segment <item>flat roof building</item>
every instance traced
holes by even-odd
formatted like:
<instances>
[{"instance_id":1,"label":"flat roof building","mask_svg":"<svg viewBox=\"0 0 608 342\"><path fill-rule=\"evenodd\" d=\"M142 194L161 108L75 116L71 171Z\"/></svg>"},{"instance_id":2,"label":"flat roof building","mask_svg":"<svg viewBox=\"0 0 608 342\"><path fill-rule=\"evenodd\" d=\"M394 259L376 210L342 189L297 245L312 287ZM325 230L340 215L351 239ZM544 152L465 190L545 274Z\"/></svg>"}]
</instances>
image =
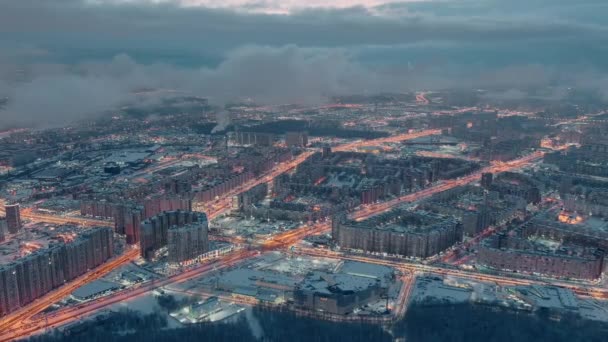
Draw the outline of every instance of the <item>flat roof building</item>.
<instances>
[{"instance_id":1,"label":"flat roof building","mask_svg":"<svg viewBox=\"0 0 608 342\"><path fill-rule=\"evenodd\" d=\"M578 246L561 246L557 248L551 248L527 239L503 235L497 235L486 240L479 246L478 263L483 265L502 270L538 274L551 277L581 279L598 279L601 275L604 265L604 252L596 248L589 248Z\"/></svg>"},{"instance_id":2,"label":"flat roof building","mask_svg":"<svg viewBox=\"0 0 608 342\"><path fill-rule=\"evenodd\" d=\"M99 279L82 286L75 290L71 295L73 298L79 301L86 301L113 291L120 289L122 286L116 283L100 279Z\"/></svg>"},{"instance_id":3,"label":"flat roof building","mask_svg":"<svg viewBox=\"0 0 608 342\"><path fill-rule=\"evenodd\" d=\"M426 258L437 254L447 249L456 243L462 241L463 234L461 224L454 218L424 211L411 212L403 209L397 209L360 222L336 218L332 224L332 236L337 245L343 248L364 250L364 251L394 254L413 257Z\"/></svg>"},{"instance_id":4,"label":"flat roof building","mask_svg":"<svg viewBox=\"0 0 608 342\"><path fill-rule=\"evenodd\" d=\"M388 287L383 284L381 279L359 275L349 274L330 274L322 272L314 272L306 276L306 277L301 283L297 285L294 291L294 304L298 307L309 310L334 314L343 315L352 312L355 308L360 307L374 300L378 300L385 297L388 292Z\"/></svg>"}]
</instances>

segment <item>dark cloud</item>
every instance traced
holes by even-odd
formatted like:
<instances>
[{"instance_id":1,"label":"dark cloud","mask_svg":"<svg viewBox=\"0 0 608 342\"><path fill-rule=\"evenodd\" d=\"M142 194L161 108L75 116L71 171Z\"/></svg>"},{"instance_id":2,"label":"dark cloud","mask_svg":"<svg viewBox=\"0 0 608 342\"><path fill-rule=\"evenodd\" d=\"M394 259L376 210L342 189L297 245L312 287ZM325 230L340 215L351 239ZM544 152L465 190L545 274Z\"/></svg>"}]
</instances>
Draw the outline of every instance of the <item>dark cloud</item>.
<instances>
[{"instance_id":1,"label":"dark cloud","mask_svg":"<svg viewBox=\"0 0 608 342\"><path fill-rule=\"evenodd\" d=\"M245 97L268 103L315 103L324 101L328 95L461 87L494 87L503 89L491 95L498 98L517 99L527 88L551 85L586 87L606 91L608 67L608 20L605 16L608 4L599 0L566 1L562 0L457 0L393 3L372 8L367 7L298 9L285 16L246 12L273 6L271 1L253 2L236 10L199 7L182 7L170 2L151 4L144 1L20 0L0 2L0 95L11 98L8 108L0 113L0 126L17 123L46 125L59 124L115 108L127 102L143 100L132 95L133 90L148 87L175 89L210 98L218 103Z\"/></svg>"},{"instance_id":2,"label":"dark cloud","mask_svg":"<svg viewBox=\"0 0 608 342\"><path fill-rule=\"evenodd\" d=\"M299 103L306 104L323 102L328 95L383 91L396 88L397 82L355 62L343 50L302 49L292 45L279 48L252 46L234 50L217 68L203 68L191 69L162 64L142 65L125 55L117 56L109 62L91 62L70 66L47 68L32 66L36 72L27 71L32 77L14 86L1 88L10 99L8 106L2 113L4 125L23 124L56 125L80 118L87 117L112 109L129 102L146 100L132 94L138 89L147 88L171 89L190 94L209 97L213 103L222 104L228 101L243 98L251 98L261 103Z\"/></svg>"},{"instance_id":3,"label":"dark cloud","mask_svg":"<svg viewBox=\"0 0 608 342\"><path fill-rule=\"evenodd\" d=\"M449 7L450 2L437 4L432 2L426 5L438 10L418 10L398 15L376 15L368 9L360 7L345 9L313 9L299 11L289 15L246 14L223 9L185 8L169 4L145 5L140 3L95 5L87 5L75 0L22 0L3 2L0 14L0 30L9 40L10 36L33 40L50 39L51 43L63 46L77 43L87 47L105 46L124 47L134 45L142 48L161 43L168 48L181 47L208 49L234 48L243 44L276 45L296 44L300 46L328 47L362 45L382 45L405 44L425 41L498 42L509 43L515 41L586 39L606 39L606 26L579 21L570 21L557 16L540 17L528 15L525 9L520 10L520 17L493 14L472 16L455 11L453 15L437 15L442 6Z\"/></svg>"},{"instance_id":4,"label":"dark cloud","mask_svg":"<svg viewBox=\"0 0 608 342\"><path fill-rule=\"evenodd\" d=\"M329 96L351 94L373 94L381 92L398 92L425 89L492 87L511 89L499 97L523 96L521 89L544 86L560 81L581 85L591 72L579 75L574 79L568 79L557 70L536 65L461 71L457 68L408 69L400 66L387 68L371 66L357 62L346 49L333 49L301 48L292 45L278 48L259 46L244 47L231 52L219 66L212 68L186 68L163 64L139 64L128 56L120 55L107 62L91 62L74 65L32 65L25 73L33 76L13 86L0 87L11 100L3 112L3 125L23 125L54 126L85 117L89 117L110 111L128 103L158 100L159 93L152 99L133 94L138 90L145 88L169 89L188 94L208 97L214 104L223 104L228 101L249 98L259 103L285 103L316 104L326 102ZM596 75L595 83L586 85L592 87L600 87L605 84Z\"/></svg>"}]
</instances>

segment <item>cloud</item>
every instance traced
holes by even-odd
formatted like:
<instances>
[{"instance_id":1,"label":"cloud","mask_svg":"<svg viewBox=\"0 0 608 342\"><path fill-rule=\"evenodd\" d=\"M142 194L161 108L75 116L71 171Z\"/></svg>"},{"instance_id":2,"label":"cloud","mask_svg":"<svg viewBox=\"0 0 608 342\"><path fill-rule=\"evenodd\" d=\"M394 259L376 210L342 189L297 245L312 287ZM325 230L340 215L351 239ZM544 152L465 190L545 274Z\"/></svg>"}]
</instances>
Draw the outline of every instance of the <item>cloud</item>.
<instances>
[{"instance_id":1,"label":"cloud","mask_svg":"<svg viewBox=\"0 0 608 342\"><path fill-rule=\"evenodd\" d=\"M159 101L134 94L138 89L149 88L170 89L193 95L208 97L215 105L248 98L263 104L291 103L306 104L325 103L330 96L352 94L374 94L382 92L400 92L424 89L435 90L454 88L494 88L502 90L489 93L485 99L512 100L525 98L526 91L559 83L600 90L606 85L608 77L590 70L578 73L536 65L509 66L504 68L462 68L458 66L448 66L424 68L407 68L402 66L382 67L360 63L347 49L304 48L289 45L284 47L248 46L234 50L216 67L188 68L165 64L140 64L127 55L118 55L108 62L90 62L73 65L30 65L24 72L30 78L14 86L0 85L0 94L10 98L8 105L0 114L3 120L0 126L23 125L44 127L64 125L74 120L94 117L128 103Z\"/></svg>"},{"instance_id":2,"label":"cloud","mask_svg":"<svg viewBox=\"0 0 608 342\"><path fill-rule=\"evenodd\" d=\"M37 78L31 82L21 84L13 90L7 107L2 114L3 118L2 123L6 125L18 124L32 126L57 126L75 120L93 116L104 110L125 100L127 95L122 88L118 88L114 80L107 78L98 78L82 77L74 75L63 75Z\"/></svg>"},{"instance_id":3,"label":"cloud","mask_svg":"<svg viewBox=\"0 0 608 342\"><path fill-rule=\"evenodd\" d=\"M386 90L393 85L389 80L380 76L378 72L365 67L354 61L344 50L334 49L306 49L291 45L279 48L252 46L239 49L230 54L227 60L214 69L200 69L200 79L207 81L200 84L202 92L214 95L221 102L234 98L236 93L242 97L250 97L262 103L319 103L324 101L327 96L357 92Z\"/></svg>"},{"instance_id":4,"label":"cloud","mask_svg":"<svg viewBox=\"0 0 608 342\"><path fill-rule=\"evenodd\" d=\"M210 8L221 2L203 1L201 6L183 7L178 1L70 0L22 0L0 2L0 56L26 45L46 52L46 56L30 57L36 61L45 60L49 63L72 64L90 60L107 60L118 54L128 54L142 63L161 63L192 67L215 66L225 60L229 52L250 45L278 47L293 45L305 48L347 49L365 55L362 63L427 64L432 60L437 64L496 67L533 64L551 65L578 64L608 70L608 18L597 13L605 13L608 5L598 0L565 1L561 0L500 1L496 0L455 0L400 2L386 1L327 1L327 7L320 8L303 1L253 0L233 0L221 8ZM270 9L291 6L288 16L246 11L257 6ZM351 4L361 6L345 7Z\"/></svg>"},{"instance_id":5,"label":"cloud","mask_svg":"<svg viewBox=\"0 0 608 342\"><path fill-rule=\"evenodd\" d=\"M214 104L223 104L229 101L250 98L261 104L289 103L314 104L325 103L330 96L353 94L374 94L382 92L402 92L422 89L437 90L448 88L466 88L485 87L503 89L508 91L492 93L494 99L506 99L523 98L526 89L547 86L557 81L569 82L578 85L584 84L583 80L594 74L597 80L592 86L599 87L605 84L593 73L578 74L577 79L564 79L560 71L538 65L512 66L500 69L462 69L449 67L422 69L398 67L386 68L359 63L346 49L303 48L290 45L284 47L250 46L237 49L228 54L225 60L216 67L187 68L164 64L140 64L127 55L118 55L108 62L90 62L73 65L32 66L27 72L31 78L13 87L3 87L10 99L8 106L2 113L2 125L58 126L78 119L94 117L128 103L159 100L135 95L136 91L145 88L170 89L193 95L208 97Z\"/></svg>"},{"instance_id":6,"label":"cloud","mask_svg":"<svg viewBox=\"0 0 608 342\"><path fill-rule=\"evenodd\" d=\"M408 2L408 0L333 0L329 1L325 0L310 0L306 1L296 0L90 0L91 3L104 4L114 3L115 4L135 3L154 4L174 4L185 7L225 8L238 10L246 12L253 12L275 14L285 14L292 13L299 10L314 8L342 8L361 7L372 8L383 5L394 3L401 3ZM419 0L409 0L416 3Z\"/></svg>"},{"instance_id":7,"label":"cloud","mask_svg":"<svg viewBox=\"0 0 608 342\"><path fill-rule=\"evenodd\" d=\"M4 87L11 90L5 95L11 98L7 107L2 113L4 126L18 124L45 126L57 126L76 119L91 117L129 102L144 100L133 95L136 90L144 88L155 88L172 89L191 94L209 97L212 103L221 104L236 99L251 98L260 103L295 103L308 104L324 102L327 96L357 92L389 90L395 86L389 79L382 79L378 73L355 62L343 50L306 49L290 46L278 48L252 46L234 50L219 67L190 69L161 64L146 65L137 63L126 55L118 55L109 62L92 62L69 66L51 68L31 67L36 73L28 71L33 77L13 87Z\"/></svg>"},{"instance_id":8,"label":"cloud","mask_svg":"<svg viewBox=\"0 0 608 342\"><path fill-rule=\"evenodd\" d=\"M482 95L482 99L492 100L497 101L507 101L522 100L528 98L528 93L518 89L509 89L505 91L501 91L489 92Z\"/></svg>"},{"instance_id":9,"label":"cloud","mask_svg":"<svg viewBox=\"0 0 608 342\"><path fill-rule=\"evenodd\" d=\"M453 2L400 4L406 8L411 5L415 10L400 12L398 16L380 14L369 8L357 7L338 9L324 9L306 8L287 15L270 15L204 7L182 7L173 3L147 4L140 2L88 4L75 0L58 0L51 2L40 0L22 0L2 3L0 14L0 33L4 33L7 38L33 41L52 38L53 45L60 46L71 45L76 42L86 47L125 47L134 44L142 49L163 42L167 48L217 48L226 47L230 49L246 44L282 46L288 44L310 47L341 47L357 45L378 45L407 44L429 41L445 41L489 43L557 39L562 41L570 39L606 39L606 26L586 22L582 20L574 21L558 16L530 16L523 10L517 15L467 15L455 10L453 14L441 14L442 5L448 7ZM272 1L269 6L279 3Z\"/></svg>"},{"instance_id":10,"label":"cloud","mask_svg":"<svg viewBox=\"0 0 608 342\"><path fill-rule=\"evenodd\" d=\"M608 20L605 15L608 3L598 0L567 1L563 0L444 0L440 1L344 0L329 1L263 0L193 0L188 1L118 0L20 0L0 2L0 96L10 96L8 109L0 113L0 125L21 124L57 125L115 108L127 102L143 100L132 95L132 90L148 87L177 89L200 96L207 96L218 103L245 97L264 103L316 103L324 101L328 95L461 87L501 87L503 97L519 97L527 88L558 85L605 89L608 67Z\"/></svg>"}]
</instances>

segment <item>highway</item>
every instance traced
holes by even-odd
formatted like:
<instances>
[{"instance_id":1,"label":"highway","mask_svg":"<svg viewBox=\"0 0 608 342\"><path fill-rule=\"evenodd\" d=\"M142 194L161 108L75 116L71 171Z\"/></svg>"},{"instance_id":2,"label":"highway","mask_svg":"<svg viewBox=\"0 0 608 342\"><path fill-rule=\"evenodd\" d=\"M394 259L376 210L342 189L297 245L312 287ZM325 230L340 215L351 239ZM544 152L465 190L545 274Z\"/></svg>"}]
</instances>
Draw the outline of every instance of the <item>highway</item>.
<instances>
[{"instance_id":1,"label":"highway","mask_svg":"<svg viewBox=\"0 0 608 342\"><path fill-rule=\"evenodd\" d=\"M306 151L289 161L279 164L269 172L261 176L232 189L221 198L208 203L200 203L194 204L194 209L206 212L209 219L213 219L230 210L232 205L232 197L241 193L249 190L258 185L271 182L278 176L295 168L310 157L315 152L311 151Z\"/></svg>"},{"instance_id":2,"label":"highway","mask_svg":"<svg viewBox=\"0 0 608 342\"><path fill-rule=\"evenodd\" d=\"M393 317L391 317L393 321L397 321L404 317L406 313L409 306L410 297L414 287L416 280L416 276L415 272L408 271L402 267L396 268L400 270L405 274L400 278L403 284L397 300L395 304L397 306L391 311L394 311Z\"/></svg>"},{"instance_id":3,"label":"highway","mask_svg":"<svg viewBox=\"0 0 608 342\"><path fill-rule=\"evenodd\" d=\"M301 247L296 249L295 253L315 257L336 258L336 259L356 261L393 267L399 269L404 269L410 272L415 272L430 273L442 275L450 275L482 281L498 283L504 285L529 285L533 283L532 281L520 279L505 277L490 275L485 275L469 271L451 269L434 266L413 263L406 260L397 260L385 259L374 257L370 257L363 255L350 254L338 252L326 249L308 248Z\"/></svg>"},{"instance_id":4,"label":"highway","mask_svg":"<svg viewBox=\"0 0 608 342\"><path fill-rule=\"evenodd\" d=\"M124 265L137 257L137 252L134 250L105 264L82 277L40 298L30 305L0 320L0 327L4 330L14 323L18 323L21 328L32 325L24 322L29 319L52 304L67 296L77 288L89 282L99 278L115 269ZM290 161L280 164L270 172L230 191L221 199L208 206L208 215L212 219L231 209L231 197L248 190L260 184L270 182L275 178L283 173L293 169L310 157L315 151L306 151ZM64 224L73 223L88 226L108 225L109 222L85 218L65 217L34 213L31 208L25 208L20 212L23 218L36 222L44 222L56 224ZM270 240L268 244L263 246L263 250L270 250L292 244L309 235L321 233L329 229L329 225L319 225L311 228L305 226L299 229L287 232L282 236ZM387 142L396 142L439 133L436 129L409 134L406 134L385 138L356 142L338 146L338 150L348 150L363 146L367 146ZM165 167L173 161L168 161L161 166ZM230 260L228 255L226 260Z\"/></svg>"},{"instance_id":5,"label":"highway","mask_svg":"<svg viewBox=\"0 0 608 342\"><path fill-rule=\"evenodd\" d=\"M37 223L42 223L40 222L55 224L60 225L71 224L89 227L104 226L113 226L113 223L109 221L100 220L84 217L78 217L54 215L37 213L31 208L21 208L20 212L21 218ZM0 216L6 215L5 214L4 204L0 202Z\"/></svg>"},{"instance_id":6,"label":"highway","mask_svg":"<svg viewBox=\"0 0 608 342\"><path fill-rule=\"evenodd\" d=\"M265 242L255 250L239 250L225 255L211 264L207 263L180 274L137 286L75 307L66 308L42 317L33 317L49 306L67 296L77 288L112 271L137 257L136 249L103 265L77 280L65 285L1 320L0 325L0 341L27 336L44 328L48 322L48 326L56 326L73 321L110 305L130 299L156 288L173 283L179 283L204 274L210 271L230 266L256 254L262 252L287 248L305 237L330 231L331 227L327 221L309 226L305 225L297 229L285 232ZM483 172L502 172L523 167L541 158L544 154L539 151L525 157L506 163L496 164L457 180L446 181L431 187L382 203L366 206L351 215L356 219L363 219L386 211L395 206L425 198L437 193L478 180ZM276 176L294 168L315 152L308 151L290 161L278 166L269 173L229 192L224 198L228 199L259 184L272 181ZM416 133L349 144L340 146L341 150L347 150L370 144L376 144L380 141L400 141L437 133L435 129ZM210 214L213 218L228 207L220 205L218 210Z\"/></svg>"},{"instance_id":7,"label":"highway","mask_svg":"<svg viewBox=\"0 0 608 342\"><path fill-rule=\"evenodd\" d=\"M94 280L101 278L113 270L135 259L140 255L138 249L130 249L130 250L95 269L90 271L77 279L55 290L36 300L31 304L3 318L0 322L0 331L4 331L11 332L15 325L18 327L24 327L30 324L29 322L24 324L27 320L41 312L53 303L57 302L68 296L76 289ZM1 334L0 338L4 338Z\"/></svg>"},{"instance_id":8,"label":"highway","mask_svg":"<svg viewBox=\"0 0 608 342\"><path fill-rule=\"evenodd\" d=\"M460 159L469 161L473 161L477 162L482 161L478 158L476 158L464 156L454 155L429 151L417 151L415 154L419 156L426 157L434 158L453 159Z\"/></svg>"},{"instance_id":9,"label":"highway","mask_svg":"<svg viewBox=\"0 0 608 342\"><path fill-rule=\"evenodd\" d=\"M426 94L428 93L422 92L416 94L416 102L421 104L426 105L430 104L430 101L426 98Z\"/></svg>"},{"instance_id":10,"label":"highway","mask_svg":"<svg viewBox=\"0 0 608 342\"><path fill-rule=\"evenodd\" d=\"M249 190L258 185L272 182L275 178L284 173L292 170L305 161L317 151L317 149L305 151L291 160L280 164L267 173L261 176L233 189L227 193L221 198L213 202L201 204L195 204L195 208L206 212L209 218L212 219L230 210L233 196ZM385 143L405 141L430 135L440 134L441 130L424 130L418 132L401 134L384 138L357 141L336 146L331 149L334 151L351 151L364 146L372 146Z\"/></svg>"},{"instance_id":11,"label":"highway","mask_svg":"<svg viewBox=\"0 0 608 342\"><path fill-rule=\"evenodd\" d=\"M479 172L474 173L458 180L448 181L396 199L383 203L367 206L352 214L352 217L359 219L370 217L390 209L394 206L428 197L440 192L478 180L482 172L502 172L522 167L543 157L543 152L537 152L511 162L492 165ZM204 265L181 274L150 283L139 287L115 294L81 306L84 312L71 308L49 317L49 325L55 325L81 316L86 312L93 311L117 302L115 297L126 299L167 284L185 281L193 277L201 275L213 269ZM305 225L297 229L285 232L265 242L257 250L262 252L283 249L294 244L307 236L329 232L331 228L327 221L310 226ZM419 271L436 272L446 275L462 275L465 271L446 269L424 265L405 266L401 263L381 261L397 268L405 267L412 272ZM256 251L237 251L226 255L215 263L215 269L222 268L240 261L257 253ZM467 272L468 277L484 281L499 281L503 284L510 285L529 285L531 281L502 277L483 275L477 273ZM357 257L350 258L357 258L361 261L370 262L378 259ZM29 327L32 323L21 325ZM53 302L47 302L46 307ZM39 322L36 327L41 328ZM60 318L50 319L56 316ZM1 327L7 327L4 323Z\"/></svg>"},{"instance_id":12,"label":"highway","mask_svg":"<svg viewBox=\"0 0 608 342\"><path fill-rule=\"evenodd\" d=\"M23 208L20 212L22 219L26 219L33 222L41 222L55 224L60 225L69 224L73 224L87 227L106 226L113 226L113 222L109 221L93 219L94 218L64 216L45 214L36 213L32 208Z\"/></svg>"},{"instance_id":13,"label":"highway","mask_svg":"<svg viewBox=\"0 0 608 342\"><path fill-rule=\"evenodd\" d=\"M368 140L362 140L340 145L332 147L332 151L336 151L340 152L347 151L351 151L361 147L372 146L378 145L386 143L395 143L403 141L410 140L431 135L436 135L441 133L441 130L437 129L430 129L417 132L401 134L388 137Z\"/></svg>"},{"instance_id":14,"label":"highway","mask_svg":"<svg viewBox=\"0 0 608 342\"><path fill-rule=\"evenodd\" d=\"M486 172L499 173L519 169L541 159L544 155L544 152L538 151L524 157L504 163L497 163L490 166L486 167L481 170L455 180L445 180L441 181L437 184L413 193L408 194L383 202L364 206L362 209L352 214L351 217L356 220L360 221L370 217L387 211L394 207L404 203L411 203L431 196L438 193L474 182L480 179L481 175Z\"/></svg>"},{"instance_id":15,"label":"highway","mask_svg":"<svg viewBox=\"0 0 608 342\"><path fill-rule=\"evenodd\" d=\"M128 175L128 178L137 178L142 177L148 174L154 173L161 170L168 168L179 163L183 161L181 158L169 157L165 157L165 160L159 162L152 166ZM117 179L117 181L123 181L127 179L122 177Z\"/></svg>"},{"instance_id":16,"label":"highway","mask_svg":"<svg viewBox=\"0 0 608 342\"><path fill-rule=\"evenodd\" d=\"M207 209L207 213L210 218L216 217L230 210L232 197L233 196L248 190L262 183L269 183L278 176L295 168L319 150L313 149L304 152L289 161L279 164L269 172L240 186L233 189L226 194L222 198L202 206ZM54 224L75 224L88 227L99 226L108 226L111 222L83 217L75 217L45 214L35 213L32 208L23 208L21 211L21 218L36 222L42 222ZM357 141L350 143L339 145L333 148L336 151L351 151L360 147L369 146L392 142L398 142L441 133L441 130L425 130L417 132L401 134L384 138ZM159 170L170 166L181 161L180 159L169 159L147 169L140 171L141 175ZM0 200L0 215L4 215L4 202Z\"/></svg>"},{"instance_id":17,"label":"highway","mask_svg":"<svg viewBox=\"0 0 608 342\"><path fill-rule=\"evenodd\" d=\"M21 338L42 330L46 327L56 327L82 318L95 313L95 311L117 303L123 302L141 295L155 289L169 284L182 282L209 271L223 268L243 259L253 256L257 252L251 251L240 251L231 254L220 263L208 263L176 275L142 284L133 287L123 291L116 292L112 295L100 298L77 306L64 308L48 314L34 317L40 310L34 311L28 306L26 311L16 316L12 313L7 320L3 320L0 326L0 341L8 341L17 338ZM85 283L79 284L61 296L57 296L54 302L68 295L79 286ZM49 305L45 300L47 298L41 298L42 300L38 307L44 309Z\"/></svg>"},{"instance_id":18,"label":"highway","mask_svg":"<svg viewBox=\"0 0 608 342\"><path fill-rule=\"evenodd\" d=\"M503 286L534 285L545 285L549 284L560 287L567 288L579 295L589 297L596 299L608 299L608 289L596 286L584 285L552 279L518 278L502 275L486 274L468 270L455 269L429 265L413 263L406 260L394 260L337 252L326 249L306 248L301 247L296 249L295 253L309 256L331 258L356 261L393 267L397 269L404 269L413 273L417 272L434 274L444 276L453 276L461 278L484 282L494 283Z\"/></svg>"},{"instance_id":19,"label":"highway","mask_svg":"<svg viewBox=\"0 0 608 342\"><path fill-rule=\"evenodd\" d=\"M47 326L54 327L62 325L95 313L94 311L134 298L157 288L172 284L184 282L207 273L225 268L252 257L263 251L286 248L308 235L321 233L327 230L328 225L319 224L314 226L303 226L297 229L285 232L262 244L259 248L251 250L237 250L220 258L187 270L182 273L165 278L138 285L128 289L73 307L69 307L44 315L35 316L51 304L67 296L77 288L93 280L92 276L79 279L40 299L23 309L4 318L0 323L0 341L7 341L12 339L25 337L42 330ZM110 263L100 266L109 269L115 268ZM101 270L95 270L93 274L101 274ZM136 258L138 251L134 249Z\"/></svg>"}]
</instances>

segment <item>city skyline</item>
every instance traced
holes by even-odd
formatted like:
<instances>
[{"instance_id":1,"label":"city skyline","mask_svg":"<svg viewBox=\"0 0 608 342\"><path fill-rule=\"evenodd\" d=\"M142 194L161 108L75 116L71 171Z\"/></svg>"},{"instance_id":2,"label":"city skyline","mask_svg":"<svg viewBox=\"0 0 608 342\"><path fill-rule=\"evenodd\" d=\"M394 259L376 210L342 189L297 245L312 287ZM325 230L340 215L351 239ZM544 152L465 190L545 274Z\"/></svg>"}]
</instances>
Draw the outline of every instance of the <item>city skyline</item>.
<instances>
[{"instance_id":1,"label":"city skyline","mask_svg":"<svg viewBox=\"0 0 608 342\"><path fill-rule=\"evenodd\" d=\"M0 341L235 341L557 341L602 341L608 332L608 281L605 273L608 236L608 25L605 1L495 0L267 0L19 0L0 3Z\"/></svg>"}]
</instances>

